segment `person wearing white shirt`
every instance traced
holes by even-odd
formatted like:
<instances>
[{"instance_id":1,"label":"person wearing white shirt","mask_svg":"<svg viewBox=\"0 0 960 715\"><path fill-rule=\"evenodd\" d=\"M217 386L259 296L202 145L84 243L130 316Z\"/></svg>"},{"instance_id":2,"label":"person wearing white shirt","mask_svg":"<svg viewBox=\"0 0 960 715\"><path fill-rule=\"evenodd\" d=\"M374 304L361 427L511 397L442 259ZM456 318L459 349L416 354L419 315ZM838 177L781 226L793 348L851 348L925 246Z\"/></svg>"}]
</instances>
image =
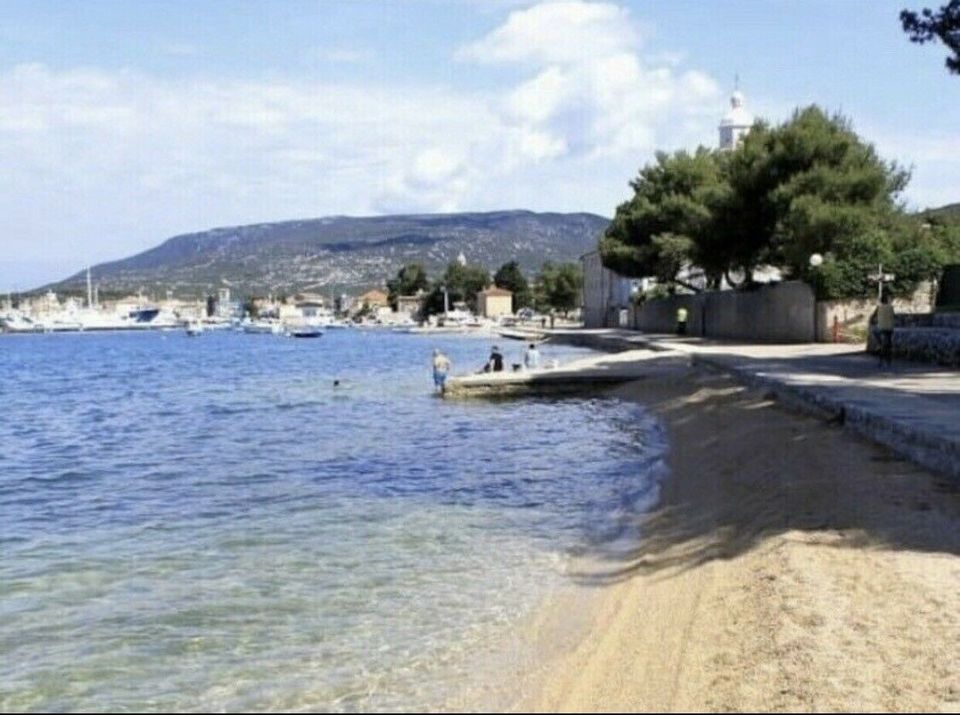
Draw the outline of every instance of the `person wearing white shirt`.
<instances>
[{"instance_id":1,"label":"person wearing white shirt","mask_svg":"<svg viewBox=\"0 0 960 715\"><path fill-rule=\"evenodd\" d=\"M535 344L531 343L525 352L524 357L524 367L529 370L538 369L540 362L540 354Z\"/></svg>"}]
</instances>

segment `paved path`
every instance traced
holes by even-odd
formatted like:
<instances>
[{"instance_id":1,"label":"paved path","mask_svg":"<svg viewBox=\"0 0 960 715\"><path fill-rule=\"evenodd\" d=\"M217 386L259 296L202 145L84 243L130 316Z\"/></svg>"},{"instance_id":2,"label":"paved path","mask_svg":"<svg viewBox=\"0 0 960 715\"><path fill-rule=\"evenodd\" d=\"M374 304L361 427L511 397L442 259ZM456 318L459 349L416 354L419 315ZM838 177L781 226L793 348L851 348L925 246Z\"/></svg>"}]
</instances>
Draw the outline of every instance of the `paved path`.
<instances>
[{"instance_id":1,"label":"paved path","mask_svg":"<svg viewBox=\"0 0 960 715\"><path fill-rule=\"evenodd\" d=\"M786 401L828 412L856 431L923 465L960 479L960 371L923 364L899 362L890 370L880 370L875 359L856 346L836 344L761 345L647 334L621 330L552 331L553 339L602 349L625 350L644 348L688 355L692 362L724 369L745 382L769 389Z\"/></svg>"}]
</instances>

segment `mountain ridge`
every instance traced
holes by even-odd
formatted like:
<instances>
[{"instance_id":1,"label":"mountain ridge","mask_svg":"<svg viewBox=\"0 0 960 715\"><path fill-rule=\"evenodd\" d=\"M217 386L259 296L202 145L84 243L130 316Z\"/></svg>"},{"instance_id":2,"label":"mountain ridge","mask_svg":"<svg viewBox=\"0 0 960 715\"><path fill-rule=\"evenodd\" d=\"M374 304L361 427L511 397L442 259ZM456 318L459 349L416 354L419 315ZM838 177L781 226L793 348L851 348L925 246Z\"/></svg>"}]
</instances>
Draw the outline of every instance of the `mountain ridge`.
<instances>
[{"instance_id":1,"label":"mountain ridge","mask_svg":"<svg viewBox=\"0 0 960 715\"><path fill-rule=\"evenodd\" d=\"M569 261L594 248L609 219L585 212L565 213L510 210L504 211L372 216L334 216L220 227L172 236L151 248L131 256L90 267L102 295L142 291L161 295L168 291L180 296L209 294L225 284L246 295L286 294L306 290L354 292L382 284L407 262L422 262L432 277L437 277L462 252L470 262L483 265L492 271L507 260L517 260L525 272L533 274L545 260ZM86 272L81 271L65 279L36 289L68 293L85 292Z\"/></svg>"}]
</instances>

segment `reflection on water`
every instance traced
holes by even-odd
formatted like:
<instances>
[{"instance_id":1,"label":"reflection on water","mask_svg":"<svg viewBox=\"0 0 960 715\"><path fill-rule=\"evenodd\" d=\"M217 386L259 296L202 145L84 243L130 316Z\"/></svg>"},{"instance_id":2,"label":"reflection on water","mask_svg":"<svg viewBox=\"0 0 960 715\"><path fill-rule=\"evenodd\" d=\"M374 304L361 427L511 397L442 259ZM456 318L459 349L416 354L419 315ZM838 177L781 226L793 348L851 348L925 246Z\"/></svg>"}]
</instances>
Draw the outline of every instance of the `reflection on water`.
<instances>
[{"instance_id":1,"label":"reflection on water","mask_svg":"<svg viewBox=\"0 0 960 715\"><path fill-rule=\"evenodd\" d=\"M5 375L0 387L0 549L0 710L402 709L435 707L462 684L472 658L499 639L562 579L564 555L589 543L616 538L656 493L654 472L664 445L655 423L637 407L609 400L579 400L457 403L433 398L428 368L431 348L443 347L460 371L482 364L490 346L482 340L339 331L312 342L218 333L190 341L180 334L15 336L0 340ZM567 359L582 351L547 347L545 358Z\"/></svg>"}]
</instances>

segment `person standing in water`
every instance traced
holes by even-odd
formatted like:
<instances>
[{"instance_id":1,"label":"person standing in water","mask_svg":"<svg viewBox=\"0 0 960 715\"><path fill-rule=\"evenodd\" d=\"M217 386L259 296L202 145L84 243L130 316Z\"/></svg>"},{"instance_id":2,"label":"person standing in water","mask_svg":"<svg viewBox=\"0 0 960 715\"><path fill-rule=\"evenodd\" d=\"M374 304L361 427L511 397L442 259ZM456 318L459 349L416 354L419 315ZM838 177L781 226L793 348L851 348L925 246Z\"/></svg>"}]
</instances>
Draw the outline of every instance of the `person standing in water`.
<instances>
[{"instance_id":1,"label":"person standing in water","mask_svg":"<svg viewBox=\"0 0 960 715\"><path fill-rule=\"evenodd\" d=\"M531 343L525 352L524 357L524 367L529 370L536 369L539 367L540 359L540 354L535 343Z\"/></svg>"},{"instance_id":2,"label":"person standing in water","mask_svg":"<svg viewBox=\"0 0 960 715\"><path fill-rule=\"evenodd\" d=\"M445 389L445 384L451 365L451 361L438 349L434 349L432 363L435 389L438 393L443 394Z\"/></svg>"}]
</instances>

